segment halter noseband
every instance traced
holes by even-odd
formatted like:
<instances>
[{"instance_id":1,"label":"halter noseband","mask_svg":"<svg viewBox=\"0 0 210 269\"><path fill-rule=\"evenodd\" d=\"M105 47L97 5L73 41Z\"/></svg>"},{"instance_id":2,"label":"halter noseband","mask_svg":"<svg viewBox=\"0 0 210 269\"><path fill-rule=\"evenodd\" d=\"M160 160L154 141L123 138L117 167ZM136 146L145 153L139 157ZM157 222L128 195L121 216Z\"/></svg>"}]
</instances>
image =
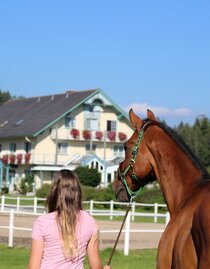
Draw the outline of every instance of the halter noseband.
<instances>
[{"instance_id":1,"label":"halter noseband","mask_svg":"<svg viewBox=\"0 0 210 269\"><path fill-rule=\"evenodd\" d=\"M144 123L139 133L136 143L133 148L132 151L132 156L128 166L127 166L122 173L119 168L118 173L118 174L128 193L130 197L130 202L138 195L143 187L141 187L136 191L132 191L129 187L125 178L131 168L132 170L131 179L134 180L138 181L138 178L135 173L134 169L133 169L140 144L141 140L142 140L143 134L147 125L151 123L149 120L148 122Z\"/></svg>"}]
</instances>

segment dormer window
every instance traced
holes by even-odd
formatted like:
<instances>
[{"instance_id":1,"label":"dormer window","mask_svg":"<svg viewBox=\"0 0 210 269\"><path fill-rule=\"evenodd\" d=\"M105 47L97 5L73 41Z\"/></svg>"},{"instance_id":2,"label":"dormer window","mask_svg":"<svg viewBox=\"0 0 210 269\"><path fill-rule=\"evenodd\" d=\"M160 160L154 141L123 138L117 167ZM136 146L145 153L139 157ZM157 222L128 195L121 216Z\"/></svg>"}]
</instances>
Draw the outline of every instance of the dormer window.
<instances>
[{"instance_id":1,"label":"dormer window","mask_svg":"<svg viewBox=\"0 0 210 269\"><path fill-rule=\"evenodd\" d=\"M75 117L65 117L65 127L68 128L72 128L76 127L76 122Z\"/></svg>"}]
</instances>

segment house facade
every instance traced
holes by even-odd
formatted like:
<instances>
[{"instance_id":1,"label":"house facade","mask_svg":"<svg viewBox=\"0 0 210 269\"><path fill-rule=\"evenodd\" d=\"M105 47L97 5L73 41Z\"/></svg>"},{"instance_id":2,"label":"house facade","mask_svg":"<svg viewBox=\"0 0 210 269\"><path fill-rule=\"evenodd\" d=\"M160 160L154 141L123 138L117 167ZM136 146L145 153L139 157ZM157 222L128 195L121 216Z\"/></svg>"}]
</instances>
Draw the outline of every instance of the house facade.
<instances>
[{"instance_id":1,"label":"house facade","mask_svg":"<svg viewBox=\"0 0 210 269\"><path fill-rule=\"evenodd\" d=\"M105 186L114 180L119 163L124 159L124 143L128 137L132 134L133 130L130 124L127 114L99 89L94 90L78 91L67 91L63 94L59 94L11 100L0 106L0 158L1 162L0 171L0 187L5 186L12 188L20 183L21 178L25 177L26 173L34 173L35 179L35 188L39 188L43 183L51 181L55 173L63 168L74 170L78 166L83 165L95 168L101 173L101 185Z\"/></svg>"}]
</instances>

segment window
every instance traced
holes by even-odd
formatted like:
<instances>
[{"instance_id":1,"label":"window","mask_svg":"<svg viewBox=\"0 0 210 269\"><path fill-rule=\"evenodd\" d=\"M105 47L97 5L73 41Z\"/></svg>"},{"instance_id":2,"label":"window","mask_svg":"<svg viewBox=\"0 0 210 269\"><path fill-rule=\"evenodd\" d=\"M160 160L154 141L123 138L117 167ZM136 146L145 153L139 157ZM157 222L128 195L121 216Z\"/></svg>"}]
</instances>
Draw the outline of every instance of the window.
<instances>
[{"instance_id":1,"label":"window","mask_svg":"<svg viewBox=\"0 0 210 269\"><path fill-rule=\"evenodd\" d=\"M114 149L114 156L124 156L124 149L123 145L115 145L113 149Z\"/></svg>"},{"instance_id":2,"label":"window","mask_svg":"<svg viewBox=\"0 0 210 269\"><path fill-rule=\"evenodd\" d=\"M10 143L9 148L10 148L10 152L16 152L16 143Z\"/></svg>"},{"instance_id":3,"label":"window","mask_svg":"<svg viewBox=\"0 0 210 269\"><path fill-rule=\"evenodd\" d=\"M109 121L108 119L107 124L107 131L116 131L116 121Z\"/></svg>"},{"instance_id":4,"label":"window","mask_svg":"<svg viewBox=\"0 0 210 269\"><path fill-rule=\"evenodd\" d=\"M29 142L25 142L24 146L25 150L26 154L27 153L31 152L31 143Z\"/></svg>"},{"instance_id":5,"label":"window","mask_svg":"<svg viewBox=\"0 0 210 269\"><path fill-rule=\"evenodd\" d=\"M75 117L65 117L65 127L68 128L72 128L76 127L76 122Z\"/></svg>"},{"instance_id":6,"label":"window","mask_svg":"<svg viewBox=\"0 0 210 269\"><path fill-rule=\"evenodd\" d=\"M58 153L61 154L67 154L67 152L68 144L66 143L58 143Z\"/></svg>"},{"instance_id":7,"label":"window","mask_svg":"<svg viewBox=\"0 0 210 269\"><path fill-rule=\"evenodd\" d=\"M95 153L97 147L96 144L93 144L92 147L92 151L91 149L91 145L90 144L86 144L85 149L86 147L86 154L90 154Z\"/></svg>"},{"instance_id":8,"label":"window","mask_svg":"<svg viewBox=\"0 0 210 269\"><path fill-rule=\"evenodd\" d=\"M92 119L86 118L84 124L85 129L91 130L95 131L100 129L99 126L99 121L96 119Z\"/></svg>"}]
</instances>

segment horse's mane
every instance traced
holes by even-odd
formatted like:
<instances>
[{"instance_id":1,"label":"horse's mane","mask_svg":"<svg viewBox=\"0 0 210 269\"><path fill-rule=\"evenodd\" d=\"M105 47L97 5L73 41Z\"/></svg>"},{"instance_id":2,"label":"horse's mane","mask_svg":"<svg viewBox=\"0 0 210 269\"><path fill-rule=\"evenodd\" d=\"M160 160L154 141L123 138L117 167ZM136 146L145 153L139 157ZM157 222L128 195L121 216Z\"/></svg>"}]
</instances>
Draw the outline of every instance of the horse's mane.
<instances>
[{"instance_id":1,"label":"horse's mane","mask_svg":"<svg viewBox=\"0 0 210 269\"><path fill-rule=\"evenodd\" d=\"M155 121L151 124L155 124L157 125L173 139L176 143L185 153L190 159L194 164L200 171L202 175L202 179L200 179L204 182L210 179L210 176L208 172L204 166L201 162L201 161L195 154L191 149L185 142L182 138L176 131L176 130L170 127L164 122L157 122ZM149 121L148 119L145 121Z\"/></svg>"}]
</instances>

